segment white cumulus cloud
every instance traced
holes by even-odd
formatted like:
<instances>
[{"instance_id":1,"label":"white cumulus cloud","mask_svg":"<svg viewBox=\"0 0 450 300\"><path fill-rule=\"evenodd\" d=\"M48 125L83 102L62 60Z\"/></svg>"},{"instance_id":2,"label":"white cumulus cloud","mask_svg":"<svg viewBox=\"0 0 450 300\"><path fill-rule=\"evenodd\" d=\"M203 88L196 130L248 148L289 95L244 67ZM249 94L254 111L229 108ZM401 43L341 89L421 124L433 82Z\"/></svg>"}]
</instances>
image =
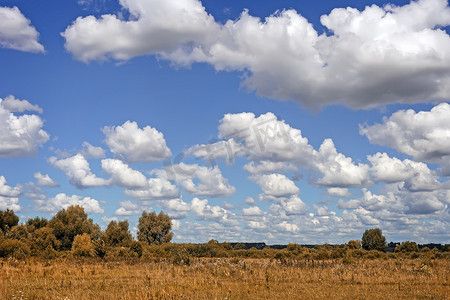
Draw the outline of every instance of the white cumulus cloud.
<instances>
[{"instance_id":1,"label":"white cumulus cloud","mask_svg":"<svg viewBox=\"0 0 450 300\"><path fill-rule=\"evenodd\" d=\"M4 176L0 176L0 196L11 197L16 197L22 194L23 190L22 186L20 185L18 185L15 187L8 186L7 183L6 179Z\"/></svg>"},{"instance_id":2,"label":"white cumulus cloud","mask_svg":"<svg viewBox=\"0 0 450 300\"><path fill-rule=\"evenodd\" d=\"M416 112L411 109L397 111L388 118L385 118L382 124L366 125L360 127L360 133L366 136L371 143L387 146L400 152L412 156L415 160L441 163L444 169L447 170L450 160L450 105L447 103L442 103L432 108L430 111L424 111ZM444 175L450 175L447 171Z\"/></svg>"},{"instance_id":3,"label":"white cumulus cloud","mask_svg":"<svg viewBox=\"0 0 450 300\"><path fill-rule=\"evenodd\" d=\"M337 8L320 18L320 23L329 30L321 35L306 18L293 9L282 10L262 20L251 15L245 9L237 20L228 20L223 25L215 21L198 0L128 0L119 2L130 14L130 19L122 19L114 15L78 17L62 34L66 40L65 47L78 59L83 61L112 59L127 60L136 56L154 54L180 65L189 65L193 63L210 63L216 70L249 72L243 83L248 89L270 98L282 100L295 100L306 106L315 108L338 103L354 108L367 108L395 102L409 103L421 102L425 99L446 100L450 95L450 36L441 28L450 25L450 9L446 0L418 0L402 6L367 6L362 11L352 8Z\"/></svg>"},{"instance_id":4,"label":"white cumulus cloud","mask_svg":"<svg viewBox=\"0 0 450 300\"><path fill-rule=\"evenodd\" d=\"M37 210L45 212L54 213L64 208L65 209L70 206L74 205L78 205L83 207L87 213L104 213L104 209L100 207L100 205L98 201L92 198L75 195L70 196L63 193L59 193L54 197L49 199L37 200L34 201L36 205Z\"/></svg>"},{"instance_id":5,"label":"white cumulus cloud","mask_svg":"<svg viewBox=\"0 0 450 300\"><path fill-rule=\"evenodd\" d=\"M103 159L101 162L103 170L110 175L110 183L113 184L130 189L137 188L142 188L147 186L147 179L142 173L138 171L133 169L126 164L119 160L115 159Z\"/></svg>"},{"instance_id":6,"label":"white cumulus cloud","mask_svg":"<svg viewBox=\"0 0 450 300\"><path fill-rule=\"evenodd\" d=\"M68 179L70 183L81 189L90 187L107 186L110 184L110 181L99 177L92 173L89 163L86 159L82 154L77 154L71 157L63 159L59 159L55 157L50 157L49 160L50 164L64 172Z\"/></svg>"},{"instance_id":7,"label":"white cumulus cloud","mask_svg":"<svg viewBox=\"0 0 450 300\"><path fill-rule=\"evenodd\" d=\"M114 127L104 127L103 131L106 137L105 141L112 153L118 156L122 156L126 161L131 163L138 162L152 162L164 160L171 156L171 151L167 146L163 134L157 130L149 126L147 126L142 129L139 128L136 122L127 121L123 125Z\"/></svg>"},{"instance_id":8,"label":"white cumulus cloud","mask_svg":"<svg viewBox=\"0 0 450 300\"><path fill-rule=\"evenodd\" d=\"M166 168L166 171L169 177L183 187L183 189L187 192L197 196L224 197L228 197L234 194L237 188L229 184L228 179L223 176L218 166L210 167L210 168L193 164L180 163Z\"/></svg>"},{"instance_id":9,"label":"white cumulus cloud","mask_svg":"<svg viewBox=\"0 0 450 300\"><path fill-rule=\"evenodd\" d=\"M13 114L16 112L22 112L26 110L42 111L37 105L31 105L27 100L16 100L13 96L9 96L4 99L0 99L0 140L2 141L0 144L0 157L18 157L36 155L38 147L46 143L49 139L49 134L42 129L44 122L39 116L26 114L20 115Z\"/></svg>"},{"instance_id":10,"label":"white cumulus cloud","mask_svg":"<svg viewBox=\"0 0 450 300\"><path fill-rule=\"evenodd\" d=\"M56 182L47 174L44 175L39 172L35 172L37 173L34 173L34 177L36 180L37 185L42 186L49 187L53 188L61 186Z\"/></svg>"},{"instance_id":11,"label":"white cumulus cloud","mask_svg":"<svg viewBox=\"0 0 450 300\"><path fill-rule=\"evenodd\" d=\"M0 47L18 50L28 52L45 52L43 45L38 42L39 38L39 34L36 29L32 26L30 21L25 17L17 7L0 7Z\"/></svg>"}]
</instances>

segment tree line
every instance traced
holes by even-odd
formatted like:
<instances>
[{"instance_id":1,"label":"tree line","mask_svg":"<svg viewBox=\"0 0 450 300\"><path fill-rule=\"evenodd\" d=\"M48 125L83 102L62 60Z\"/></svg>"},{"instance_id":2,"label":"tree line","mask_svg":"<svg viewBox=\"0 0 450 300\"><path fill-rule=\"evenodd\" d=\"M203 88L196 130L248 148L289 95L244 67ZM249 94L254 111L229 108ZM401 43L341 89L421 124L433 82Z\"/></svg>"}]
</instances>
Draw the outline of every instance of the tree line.
<instances>
[{"instance_id":1,"label":"tree line","mask_svg":"<svg viewBox=\"0 0 450 300\"><path fill-rule=\"evenodd\" d=\"M268 247L261 250L253 248L244 251L245 245L241 243L220 243L214 239L204 244L172 244L172 222L169 216L162 212L143 212L138 223L137 240L135 240L129 230L129 224L127 220L118 221L112 220L104 231L89 218L83 207L76 205L61 210L49 220L44 218L36 217L20 224L18 216L11 210L0 211L0 257L24 258L28 256L37 256L47 258L52 258L68 256L84 256L106 258L123 257L127 258L154 257L165 258L169 257L176 262L187 263L192 257L245 257L285 259L290 258L308 258L321 259L359 257L369 257L375 258L383 256L387 245L381 230L377 228L366 230L360 240L354 240L342 245L317 245L311 249L303 247L299 244L291 243L285 248L278 250ZM395 250L396 255L408 255L413 258L422 255L436 258L450 256L440 253L435 249L424 248L420 250L415 242L407 241L398 245ZM450 253L449 244L441 248L443 253Z\"/></svg>"},{"instance_id":2,"label":"tree line","mask_svg":"<svg viewBox=\"0 0 450 300\"><path fill-rule=\"evenodd\" d=\"M129 230L129 224L127 220L117 221L111 220L105 231L101 231L100 226L96 224L89 218L83 207L76 205L61 210L49 220L38 217L33 218L22 224L18 224L19 219L13 210L8 209L0 212L0 257L5 257L10 255L23 256L31 255L39 256L45 253L51 254L57 252L72 251L75 255L104 257L108 248L121 247L127 247L136 251L138 255L142 252L142 243L150 245L157 245L170 242L173 235L171 231L172 223L170 217L162 212L158 213L144 211L139 219L137 235L137 241L134 240Z\"/></svg>"}]
</instances>

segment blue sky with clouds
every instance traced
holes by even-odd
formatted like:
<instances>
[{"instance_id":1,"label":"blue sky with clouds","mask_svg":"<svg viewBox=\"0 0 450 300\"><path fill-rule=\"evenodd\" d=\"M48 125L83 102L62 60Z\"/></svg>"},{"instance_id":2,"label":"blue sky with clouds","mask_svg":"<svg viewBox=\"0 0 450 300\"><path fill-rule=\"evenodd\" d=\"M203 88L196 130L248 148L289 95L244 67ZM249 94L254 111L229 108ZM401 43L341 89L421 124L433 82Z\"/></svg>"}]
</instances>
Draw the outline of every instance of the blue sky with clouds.
<instances>
[{"instance_id":1,"label":"blue sky with clouds","mask_svg":"<svg viewBox=\"0 0 450 300\"><path fill-rule=\"evenodd\" d=\"M133 231L143 210L163 210L174 219L175 242L205 242L212 238L222 241L264 241L268 243L338 243L360 238L366 228L380 227L390 241L449 242L450 164L450 41L450 6L443 0L397 1L326 1L134 0L26 1L0 1L0 170L0 209L13 208L23 221L36 215L48 217L70 205L80 204L99 225L105 226L113 219L129 219Z\"/></svg>"}]
</instances>

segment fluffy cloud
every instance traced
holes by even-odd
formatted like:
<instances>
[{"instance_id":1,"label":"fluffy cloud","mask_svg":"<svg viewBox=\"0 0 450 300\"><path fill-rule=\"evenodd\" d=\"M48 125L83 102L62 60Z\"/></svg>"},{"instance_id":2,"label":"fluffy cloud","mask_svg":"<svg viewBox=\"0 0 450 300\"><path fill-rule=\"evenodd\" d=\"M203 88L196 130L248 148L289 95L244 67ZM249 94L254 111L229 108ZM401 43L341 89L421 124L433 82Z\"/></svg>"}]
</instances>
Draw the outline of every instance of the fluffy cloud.
<instances>
[{"instance_id":1,"label":"fluffy cloud","mask_svg":"<svg viewBox=\"0 0 450 300\"><path fill-rule=\"evenodd\" d=\"M391 158L385 153L378 153L372 156L368 156L368 160L372 163L371 171L374 177L375 181L381 181L386 183L405 182L404 187L412 191L435 190L440 186L437 175L431 170L430 170L426 164L420 162L416 162L406 159L402 161L397 158Z\"/></svg>"},{"instance_id":2,"label":"fluffy cloud","mask_svg":"<svg viewBox=\"0 0 450 300\"><path fill-rule=\"evenodd\" d=\"M252 113L226 114L220 121L219 128L219 138L233 138L240 142L243 148L239 151L244 151L250 160L259 161L265 161L267 169L267 162L293 162L303 166L309 166L311 159L314 154L314 150L305 137L303 137L301 131L291 127L283 121L278 119L273 113L269 112L257 117ZM285 169L285 165L281 164L277 166ZM274 170L276 166L272 165L270 169Z\"/></svg>"},{"instance_id":3,"label":"fluffy cloud","mask_svg":"<svg viewBox=\"0 0 450 300\"><path fill-rule=\"evenodd\" d=\"M56 182L47 174L44 175L39 172L35 172L37 173L34 173L34 177L36 180L37 185L42 186L49 187L53 188L61 186Z\"/></svg>"},{"instance_id":4,"label":"fluffy cloud","mask_svg":"<svg viewBox=\"0 0 450 300\"><path fill-rule=\"evenodd\" d=\"M318 180L318 183L325 186L342 188L351 187L358 187L363 185L369 181L369 166L365 164L354 164L351 158L347 157L340 153L338 153L332 140L327 138L322 144L316 157L316 168L323 174L322 178Z\"/></svg>"},{"instance_id":5,"label":"fluffy cloud","mask_svg":"<svg viewBox=\"0 0 450 300\"><path fill-rule=\"evenodd\" d=\"M84 157L91 158L101 158L105 157L105 152L103 148L93 146L87 142L83 142L82 146L83 148L82 153Z\"/></svg>"},{"instance_id":6,"label":"fluffy cloud","mask_svg":"<svg viewBox=\"0 0 450 300\"><path fill-rule=\"evenodd\" d=\"M4 176L0 176L0 196L11 197L16 197L22 194L23 190L22 186L19 185L15 187L8 186L7 183L6 179Z\"/></svg>"},{"instance_id":7,"label":"fluffy cloud","mask_svg":"<svg viewBox=\"0 0 450 300\"><path fill-rule=\"evenodd\" d=\"M24 100L20 100L11 95L10 95L3 99L3 100L1 104L6 111L13 112L14 112L35 111L39 113L43 113L43 110L38 105L34 105L29 102L30 101Z\"/></svg>"},{"instance_id":8,"label":"fluffy cloud","mask_svg":"<svg viewBox=\"0 0 450 300\"><path fill-rule=\"evenodd\" d=\"M327 191L328 195L336 197L347 197L351 195L349 192L350 191L346 188L328 188Z\"/></svg>"},{"instance_id":9,"label":"fluffy cloud","mask_svg":"<svg viewBox=\"0 0 450 300\"><path fill-rule=\"evenodd\" d=\"M256 181L261 187L265 196L283 197L297 194L301 191L295 184L295 183L282 174L270 174L268 175L264 175L256 179Z\"/></svg>"},{"instance_id":10,"label":"fluffy cloud","mask_svg":"<svg viewBox=\"0 0 450 300\"><path fill-rule=\"evenodd\" d=\"M424 111L416 112L412 110L401 110L393 114L389 118L385 118L382 124L376 124L371 126L365 125L360 127L360 133L366 136L371 143L387 146L409 155L418 160L443 163L444 167L447 168L450 157L450 120L450 105L447 103L442 103L432 108L430 111ZM444 175L450 175L449 172Z\"/></svg>"},{"instance_id":11,"label":"fluffy cloud","mask_svg":"<svg viewBox=\"0 0 450 300\"><path fill-rule=\"evenodd\" d=\"M258 207L256 206L252 206L254 207L244 208L243 210L243 214L246 216L260 216L264 214L262 210Z\"/></svg>"},{"instance_id":12,"label":"fluffy cloud","mask_svg":"<svg viewBox=\"0 0 450 300\"><path fill-rule=\"evenodd\" d=\"M176 185L173 184L167 177L164 171L160 170L150 172L157 175L153 178L149 178L146 182L145 186L141 188L129 189L125 190L125 195L141 200L148 200L169 199L176 198L180 196L180 192Z\"/></svg>"},{"instance_id":13,"label":"fluffy cloud","mask_svg":"<svg viewBox=\"0 0 450 300\"><path fill-rule=\"evenodd\" d=\"M126 216L137 215L141 213L141 211L138 204L131 201L123 201L119 202L120 206L115 212L116 215L121 216Z\"/></svg>"},{"instance_id":14,"label":"fluffy cloud","mask_svg":"<svg viewBox=\"0 0 450 300\"><path fill-rule=\"evenodd\" d=\"M164 200L160 201L161 206L168 215L172 218L177 219L181 219L187 217L188 214L191 210L191 204L185 202L180 198L174 198L176 199Z\"/></svg>"},{"instance_id":15,"label":"fluffy cloud","mask_svg":"<svg viewBox=\"0 0 450 300\"><path fill-rule=\"evenodd\" d=\"M19 198L15 197L5 197L0 195L0 210L4 210L9 209L16 211L14 212L18 212L21 210L21 206L19 204Z\"/></svg>"},{"instance_id":16,"label":"fluffy cloud","mask_svg":"<svg viewBox=\"0 0 450 300\"><path fill-rule=\"evenodd\" d=\"M328 33L319 34L308 20L294 10L283 10L262 20L244 11L237 20L228 20L223 25L215 22L198 0L128 0L119 2L131 15L127 21L112 15L104 15L98 19L93 16L80 17L62 33L66 40L65 47L78 59L84 61L108 59L126 60L139 55L155 54L181 65L203 62L213 65L216 70L235 71L249 71L243 83L247 88L267 97L283 100L293 99L309 107L319 107L330 104L340 103L353 108L366 108L394 102L412 103L430 99L446 100L450 95L450 37L442 28L450 24L450 9L446 0L419 0L403 6L368 6L362 11L352 8L337 8L319 20L328 29Z\"/></svg>"},{"instance_id":17,"label":"fluffy cloud","mask_svg":"<svg viewBox=\"0 0 450 300\"><path fill-rule=\"evenodd\" d=\"M435 191L417 192L413 193L406 191L390 191L385 194L375 194L364 187L362 197L358 199L353 199L348 201L338 200L338 208L345 209L352 209L356 212L364 212L363 215L374 219L386 221L393 221L394 218L411 218L416 219L422 215L434 214L447 208L443 203L447 196L447 191Z\"/></svg>"},{"instance_id":18,"label":"fluffy cloud","mask_svg":"<svg viewBox=\"0 0 450 300\"><path fill-rule=\"evenodd\" d=\"M100 206L98 201L89 197L83 197L76 195L69 196L63 193L59 193L53 198L41 200L36 200L34 201L38 210L40 211L54 213L64 208L64 209L70 206L74 205L78 205L83 207L87 213L104 213L104 210Z\"/></svg>"},{"instance_id":19,"label":"fluffy cloud","mask_svg":"<svg viewBox=\"0 0 450 300\"><path fill-rule=\"evenodd\" d=\"M147 186L147 179L142 173L131 168L127 165L121 161L116 159L103 159L101 162L103 170L110 175L110 183L113 184L130 189L137 188L142 188Z\"/></svg>"},{"instance_id":20,"label":"fluffy cloud","mask_svg":"<svg viewBox=\"0 0 450 300\"><path fill-rule=\"evenodd\" d=\"M78 59L86 62L90 60L104 60L110 57L117 60L126 60L139 55L152 54L168 50L175 49L181 45L193 42L206 41L212 38L212 34L216 33L215 27L218 27L212 16L208 15L200 2L196 0L171 1L145 0L126 0L119 2L131 15L129 20L123 20L114 15L103 15L99 20L92 16L80 17L62 34L66 41L65 47Z\"/></svg>"},{"instance_id":21,"label":"fluffy cloud","mask_svg":"<svg viewBox=\"0 0 450 300\"><path fill-rule=\"evenodd\" d=\"M200 219L210 221L214 221L224 223L236 223L230 218L233 214L231 212L219 206L212 206L208 204L208 199L201 200L197 198L193 198L191 204L191 209Z\"/></svg>"},{"instance_id":22,"label":"fluffy cloud","mask_svg":"<svg viewBox=\"0 0 450 300\"><path fill-rule=\"evenodd\" d=\"M260 200L277 202L276 204L272 204L270 208L273 214L289 216L292 215L300 215L305 213L308 209L307 205L298 197L300 190L295 184L294 182L282 174L269 174L253 178L261 187L263 194L259 195Z\"/></svg>"},{"instance_id":23,"label":"fluffy cloud","mask_svg":"<svg viewBox=\"0 0 450 300\"><path fill-rule=\"evenodd\" d=\"M49 134L42 129L44 122L38 115L17 115L13 112L22 112L25 110L32 110L40 112L43 110L36 105L31 105L27 100L16 100L13 96L9 96L3 100L0 97L0 139L2 142L0 145L0 157L17 157L35 155L37 151L37 148L45 143L49 140Z\"/></svg>"},{"instance_id":24,"label":"fluffy cloud","mask_svg":"<svg viewBox=\"0 0 450 300\"><path fill-rule=\"evenodd\" d=\"M166 167L166 171L169 178L175 181L182 186L185 191L191 194L198 196L223 197L228 197L234 194L236 190L235 187L229 184L227 179L223 176L218 166L215 166L210 168L193 164L180 163L175 165Z\"/></svg>"},{"instance_id":25,"label":"fluffy cloud","mask_svg":"<svg viewBox=\"0 0 450 300\"><path fill-rule=\"evenodd\" d=\"M105 127L103 131L106 137L105 141L112 153L118 156L122 156L126 161L131 163L136 162L153 162L163 160L171 156L171 151L167 146L163 134L150 126L147 126L142 129L139 128L136 122L127 121L123 125L114 127Z\"/></svg>"},{"instance_id":26,"label":"fluffy cloud","mask_svg":"<svg viewBox=\"0 0 450 300\"><path fill-rule=\"evenodd\" d=\"M10 8L8 7L0 7L0 47L29 52L45 52L44 47L38 42L39 34L34 27L30 25L31 22L23 15L17 7Z\"/></svg>"},{"instance_id":27,"label":"fluffy cloud","mask_svg":"<svg viewBox=\"0 0 450 300\"><path fill-rule=\"evenodd\" d=\"M110 181L102 178L98 178L91 170L88 162L84 156L80 154L76 154L76 155L68 158L62 159L58 159L55 157L50 157L49 160L50 164L64 172L68 179L70 183L81 189L91 187L106 186L110 184Z\"/></svg>"}]
</instances>

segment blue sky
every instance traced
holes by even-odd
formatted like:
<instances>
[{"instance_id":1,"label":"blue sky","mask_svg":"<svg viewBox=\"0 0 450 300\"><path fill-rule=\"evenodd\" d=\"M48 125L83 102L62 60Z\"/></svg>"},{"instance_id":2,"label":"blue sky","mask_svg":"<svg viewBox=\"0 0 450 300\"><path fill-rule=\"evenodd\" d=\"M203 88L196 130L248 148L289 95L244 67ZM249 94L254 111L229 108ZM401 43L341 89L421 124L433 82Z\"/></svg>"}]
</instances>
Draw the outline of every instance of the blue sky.
<instances>
[{"instance_id":1,"label":"blue sky","mask_svg":"<svg viewBox=\"0 0 450 300\"><path fill-rule=\"evenodd\" d=\"M366 228L382 228L389 241L449 242L450 164L450 84L450 8L445 0L400 1L309 1L149 0L19 1L0 1L0 168L0 209L13 208L23 221L34 216L50 217L60 209L75 204L82 205L102 228L113 219L127 219L135 233L138 218L143 210L163 210L174 219L175 242L205 242L212 238L222 241L263 241L269 243L338 243L360 238Z\"/></svg>"}]
</instances>

